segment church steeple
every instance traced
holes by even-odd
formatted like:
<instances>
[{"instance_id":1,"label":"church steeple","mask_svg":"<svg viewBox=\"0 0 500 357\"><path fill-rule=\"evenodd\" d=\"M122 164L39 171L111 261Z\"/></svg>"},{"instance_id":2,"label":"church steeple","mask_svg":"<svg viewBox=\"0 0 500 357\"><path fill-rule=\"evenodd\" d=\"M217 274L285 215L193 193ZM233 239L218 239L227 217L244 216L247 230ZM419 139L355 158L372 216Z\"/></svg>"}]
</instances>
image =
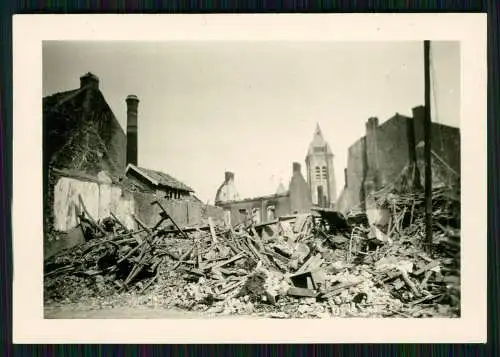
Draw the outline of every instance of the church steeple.
<instances>
[{"instance_id":1,"label":"church steeple","mask_svg":"<svg viewBox=\"0 0 500 357\"><path fill-rule=\"evenodd\" d=\"M316 127L313 136L313 138L309 146L306 158L307 176L312 200L313 204L324 207L332 207L336 200L336 189L333 162L333 153L327 141L325 140L321 129L319 123L316 123Z\"/></svg>"},{"instance_id":2,"label":"church steeple","mask_svg":"<svg viewBox=\"0 0 500 357\"><path fill-rule=\"evenodd\" d=\"M325 140L322 133L319 123L317 123L316 126L314 133L313 138L309 146L309 150L308 151L307 156L324 151L328 154L333 154L329 145Z\"/></svg>"}]
</instances>

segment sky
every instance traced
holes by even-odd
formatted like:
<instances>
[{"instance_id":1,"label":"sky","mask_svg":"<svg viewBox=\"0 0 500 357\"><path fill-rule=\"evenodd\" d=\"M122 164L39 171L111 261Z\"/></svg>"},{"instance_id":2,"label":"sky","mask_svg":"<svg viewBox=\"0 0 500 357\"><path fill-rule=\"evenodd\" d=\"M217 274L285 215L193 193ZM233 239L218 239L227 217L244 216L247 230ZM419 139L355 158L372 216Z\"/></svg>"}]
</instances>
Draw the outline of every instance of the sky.
<instances>
[{"instance_id":1,"label":"sky","mask_svg":"<svg viewBox=\"0 0 500 357\"><path fill-rule=\"evenodd\" d=\"M302 163L302 174L306 176L305 157L317 123L332 148L338 194L343 187L348 147L365 134L365 123L369 117L378 117L380 124L397 113L410 116L412 107L424 104L424 69L423 42L268 42L186 41L158 42L50 41L43 44L43 96L78 88L80 75L91 72L99 77L101 90L117 119L126 131L126 96L134 93L140 100L138 114L138 160L140 166L165 172L192 187L203 202L213 203L216 191L223 181L225 171L235 172L235 186L242 198L274 193L281 181L287 188L291 177L293 161ZM432 42L431 54L432 92L432 120L447 125L460 127L460 42Z\"/></svg>"}]
</instances>

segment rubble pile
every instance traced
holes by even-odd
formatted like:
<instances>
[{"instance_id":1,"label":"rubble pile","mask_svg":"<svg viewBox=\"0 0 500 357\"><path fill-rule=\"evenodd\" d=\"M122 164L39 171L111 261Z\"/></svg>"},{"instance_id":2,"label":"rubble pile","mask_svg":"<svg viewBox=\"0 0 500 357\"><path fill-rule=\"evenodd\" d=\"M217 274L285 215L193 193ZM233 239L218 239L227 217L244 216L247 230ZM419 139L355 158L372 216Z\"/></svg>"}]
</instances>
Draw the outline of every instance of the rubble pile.
<instances>
[{"instance_id":1,"label":"rubble pile","mask_svg":"<svg viewBox=\"0 0 500 357\"><path fill-rule=\"evenodd\" d=\"M363 213L343 215L330 209L315 209L313 213L289 215L260 225L246 222L234 227L215 226L210 219L204 227L179 227L164 209L155 227L147 227L137 219L139 229L129 232L115 216L98 223L89 218L80 220L86 236L86 242L47 259L45 263L45 301L76 301L84 299L110 299L117 296L144 296L148 303L165 307L174 306L207 314L252 314L278 318L309 317L374 317L397 316L403 317L460 316L460 230L459 199L456 192L441 188L434 191L433 209L435 231L432 256L425 255L423 248L425 231L423 193L379 192L374 195L378 209L389 217L385 222L372 220Z\"/></svg>"}]
</instances>

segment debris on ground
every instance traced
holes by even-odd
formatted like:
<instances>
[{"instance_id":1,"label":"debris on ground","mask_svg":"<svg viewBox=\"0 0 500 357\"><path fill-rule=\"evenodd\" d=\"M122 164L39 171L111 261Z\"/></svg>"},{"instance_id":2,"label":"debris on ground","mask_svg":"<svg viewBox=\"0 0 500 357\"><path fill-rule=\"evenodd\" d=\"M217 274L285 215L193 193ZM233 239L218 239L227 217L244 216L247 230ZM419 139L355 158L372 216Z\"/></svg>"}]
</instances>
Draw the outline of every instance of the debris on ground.
<instances>
[{"instance_id":1,"label":"debris on ground","mask_svg":"<svg viewBox=\"0 0 500 357\"><path fill-rule=\"evenodd\" d=\"M286 216L264 224L241 224L235 227L217 226L210 219L205 226L179 227L158 202L152 202L163 209L155 227L148 227L135 216L139 229L130 231L113 215L99 223L82 213L79 226L86 241L46 259L44 269L45 303L59 303L87 300L102 306L107 300L110 304L119 296L149 297L150 301L160 301L163 307L173 306L202 313L258 315L275 318L309 317L313 318L334 317L460 317L460 199L458 190L448 187L437 187L433 193L434 238L431 257L424 253L423 244L425 233L423 193L419 191L408 193L391 187L375 193L372 197L385 219L374 219L361 212L350 212L345 215L330 209L317 208L311 213Z\"/></svg>"}]
</instances>

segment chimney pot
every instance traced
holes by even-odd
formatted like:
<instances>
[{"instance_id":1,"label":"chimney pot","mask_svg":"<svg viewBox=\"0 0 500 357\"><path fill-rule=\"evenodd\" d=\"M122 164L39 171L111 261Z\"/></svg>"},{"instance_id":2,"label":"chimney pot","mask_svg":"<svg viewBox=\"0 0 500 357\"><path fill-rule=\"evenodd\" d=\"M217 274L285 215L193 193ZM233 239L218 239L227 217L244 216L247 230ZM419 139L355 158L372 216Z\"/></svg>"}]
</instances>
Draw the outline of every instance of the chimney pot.
<instances>
[{"instance_id":1,"label":"chimney pot","mask_svg":"<svg viewBox=\"0 0 500 357\"><path fill-rule=\"evenodd\" d=\"M425 106L418 106L413 108L412 107L412 111L413 119L416 120L422 120L422 122L425 118Z\"/></svg>"},{"instance_id":2,"label":"chimney pot","mask_svg":"<svg viewBox=\"0 0 500 357\"><path fill-rule=\"evenodd\" d=\"M379 124L378 119L377 117L370 117L368 120L367 125L366 123L367 127L375 128L378 127Z\"/></svg>"},{"instance_id":3,"label":"chimney pot","mask_svg":"<svg viewBox=\"0 0 500 357\"><path fill-rule=\"evenodd\" d=\"M234 180L234 173L227 171L225 173L225 182L230 182L228 181Z\"/></svg>"},{"instance_id":4,"label":"chimney pot","mask_svg":"<svg viewBox=\"0 0 500 357\"><path fill-rule=\"evenodd\" d=\"M296 173L294 172L299 172L301 171L301 167L300 163L296 162L293 162L293 172Z\"/></svg>"},{"instance_id":5,"label":"chimney pot","mask_svg":"<svg viewBox=\"0 0 500 357\"><path fill-rule=\"evenodd\" d=\"M89 72L84 75L80 77L80 88L83 88L89 86L94 89L99 89L99 78L95 75Z\"/></svg>"},{"instance_id":6,"label":"chimney pot","mask_svg":"<svg viewBox=\"0 0 500 357\"><path fill-rule=\"evenodd\" d=\"M126 99L126 101L135 101L139 102L139 100L137 96L135 95L128 95Z\"/></svg>"}]
</instances>

